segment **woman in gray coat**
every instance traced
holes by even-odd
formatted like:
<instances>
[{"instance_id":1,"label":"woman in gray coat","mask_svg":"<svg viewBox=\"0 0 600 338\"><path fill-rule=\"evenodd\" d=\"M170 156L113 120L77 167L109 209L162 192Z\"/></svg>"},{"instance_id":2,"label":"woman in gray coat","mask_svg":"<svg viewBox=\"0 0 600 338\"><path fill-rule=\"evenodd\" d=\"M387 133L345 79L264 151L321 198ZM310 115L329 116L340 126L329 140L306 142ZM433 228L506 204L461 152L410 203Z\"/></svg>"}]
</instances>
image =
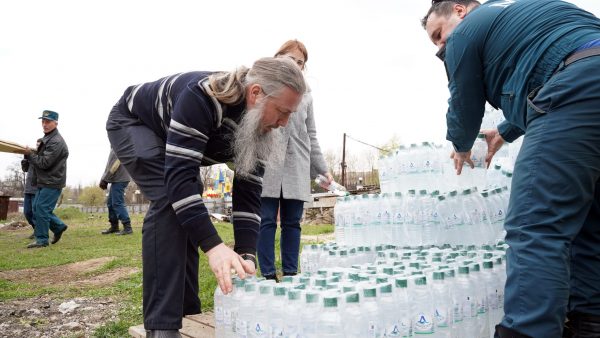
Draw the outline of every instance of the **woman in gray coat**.
<instances>
[{"instance_id":1,"label":"woman in gray coat","mask_svg":"<svg viewBox=\"0 0 600 338\"><path fill-rule=\"evenodd\" d=\"M280 240L283 275L295 275L298 270L298 260L301 230L300 221L303 211L304 202L310 200L310 181L320 174L324 175L331 183L333 179L327 168L316 135L312 98L308 89L297 111L292 114L287 127L282 130L283 140L279 150L282 156L273 156L282 160L272 161L267 166L263 180L263 188L261 197L261 222L257 247L258 260L262 275L268 279L277 279L275 266L274 243L277 224L277 217L279 212L281 227L281 236ZM274 57L289 57L303 70L308 57L306 47L298 40L289 40L282 45Z\"/></svg>"}]
</instances>

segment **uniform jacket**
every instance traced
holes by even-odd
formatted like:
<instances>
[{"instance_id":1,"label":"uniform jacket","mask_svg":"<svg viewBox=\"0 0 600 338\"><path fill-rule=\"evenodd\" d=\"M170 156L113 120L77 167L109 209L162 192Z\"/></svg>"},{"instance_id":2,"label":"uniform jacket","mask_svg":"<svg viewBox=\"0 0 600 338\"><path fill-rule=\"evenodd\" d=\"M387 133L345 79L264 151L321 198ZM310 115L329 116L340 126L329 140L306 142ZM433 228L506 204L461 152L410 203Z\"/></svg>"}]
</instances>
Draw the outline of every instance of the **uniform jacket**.
<instances>
[{"instance_id":1,"label":"uniform jacket","mask_svg":"<svg viewBox=\"0 0 600 338\"><path fill-rule=\"evenodd\" d=\"M128 87L119 103L123 111L128 111L165 142L165 157L164 182L168 197L177 217L193 242L198 242L204 253L222 242L211 220L202 198L203 186L199 178L199 167L222 163L227 163L233 160L232 139L246 111L245 101L232 105L224 105L208 94L206 89L210 72L190 72L172 75L156 81ZM232 210L235 244L234 250L239 253L254 253L256 244L260 222L260 200L265 162L260 160L253 172L246 176L234 175Z\"/></svg>"},{"instance_id":2,"label":"uniform jacket","mask_svg":"<svg viewBox=\"0 0 600 338\"><path fill-rule=\"evenodd\" d=\"M37 151L30 154L26 158L34 168L34 173L33 184L39 188L43 187L48 188L62 189L66 185L67 165L67 160L69 153L67 145L58 130L57 128L43 137Z\"/></svg>"},{"instance_id":3,"label":"uniform jacket","mask_svg":"<svg viewBox=\"0 0 600 338\"><path fill-rule=\"evenodd\" d=\"M593 15L569 3L557 0L491 0L471 11L447 38L445 63L451 96L447 116L447 139L453 143L456 150L463 152L470 150L478 133L484 113L486 100L496 108L502 109L507 120L497 127L503 138L510 142L525 132L532 110L527 108L527 95L547 82L564 58L584 44L600 37L600 20Z\"/></svg>"}]
</instances>

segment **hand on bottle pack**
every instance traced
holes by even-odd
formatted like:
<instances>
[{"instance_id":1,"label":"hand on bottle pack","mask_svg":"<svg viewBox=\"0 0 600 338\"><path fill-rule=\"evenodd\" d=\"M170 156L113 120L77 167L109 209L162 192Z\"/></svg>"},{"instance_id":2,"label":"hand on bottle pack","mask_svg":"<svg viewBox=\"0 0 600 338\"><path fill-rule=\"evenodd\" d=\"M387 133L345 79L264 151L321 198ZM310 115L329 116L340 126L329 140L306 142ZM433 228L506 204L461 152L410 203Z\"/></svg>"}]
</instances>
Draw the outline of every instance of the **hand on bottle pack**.
<instances>
[{"instance_id":1,"label":"hand on bottle pack","mask_svg":"<svg viewBox=\"0 0 600 338\"><path fill-rule=\"evenodd\" d=\"M465 162L470 165L472 169L475 167L473 162L471 158L471 151L465 152L457 152L453 151L450 156L451 160L452 158L454 162L454 166L457 175L460 175Z\"/></svg>"},{"instance_id":2,"label":"hand on bottle pack","mask_svg":"<svg viewBox=\"0 0 600 338\"><path fill-rule=\"evenodd\" d=\"M485 160L488 168L495 153L501 148L505 141L499 133L497 129L487 129L479 131L486 136L485 137L488 147L488 151Z\"/></svg>"},{"instance_id":3,"label":"hand on bottle pack","mask_svg":"<svg viewBox=\"0 0 600 338\"><path fill-rule=\"evenodd\" d=\"M244 279L247 274L255 274L255 267L253 261L245 260L234 251L222 243L205 252L208 257L208 263L216 277L219 286L224 294L229 294L232 290L232 284L231 279L232 271L237 274L240 278Z\"/></svg>"}]
</instances>

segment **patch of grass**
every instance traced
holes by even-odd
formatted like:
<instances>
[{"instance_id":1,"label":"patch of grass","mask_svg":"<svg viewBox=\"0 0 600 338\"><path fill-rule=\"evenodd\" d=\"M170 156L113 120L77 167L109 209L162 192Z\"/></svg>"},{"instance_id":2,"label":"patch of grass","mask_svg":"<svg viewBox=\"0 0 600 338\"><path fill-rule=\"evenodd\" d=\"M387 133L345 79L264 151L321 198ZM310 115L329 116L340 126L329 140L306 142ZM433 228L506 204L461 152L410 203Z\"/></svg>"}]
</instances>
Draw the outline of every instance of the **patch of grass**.
<instances>
[{"instance_id":1,"label":"patch of grass","mask_svg":"<svg viewBox=\"0 0 600 338\"><path fill-rule=\"evenodd\" d=\"M303 225L302 228L302 234L305 235L319 235L333 233L334 231L334 225L330 224L322 224L318 225Z\"/></svg>"},{"instance_id":2,"label":"patch of grass","mask_svg":"<svg viewBox=\"0 0 600 338\"><path fill-rule=\"evenodd\" d=\"M34 285L27 283L16 283L5 280L0 279L0 301L8 300L18 298L30 298L35 297L46 294L50 294L58 291L60 289L53 287L41 287L38 285Z\"/></svg>"},{"instance_id":3,"label":"patch of grass","mask_svg":"<svg viewBox=\"0 0 600 338\"><path fill-rule=\"evenodd\" d=\"M94 337L112 338L128 336L128 327L142 323L142 287L141 230L143 215L131 215L134 234L129 236L101 235L100 232L108 227L107 214L91 214L83 213L74 208L57 209L57 215L69 225L69 229L58 244L40 249L25 249L26 245L31 241L26 238L30 233L30 228L12 231L0 231L0 271L37 268L56 266L103 257L116 257L89 275L98 275L122 267L137 267L140 271L112 285L101 286L55 285L48 287L26 283L16 283L0 279L0 302L17 298L27 298L50 294L55 299L65 299L77 297L108 298L118 300L121 305L117 321L108 322L98 328L94 333ZM218 284L208 264L206 255L201 253L199 263L199 294L203 311L211 311L213 307L213 293ZM234 240L232 223L215 223L216 228L226 245L233 246ZM311 225L302 227L302 233L308 235L319 235L333 232L333 225ZM276 267L281 271L280 252L280 232L278 228L275 243Z\"/></svg>"},{"instance_id":4,"label":"patch of grass","mask_svg":"<svg viewBox=\"0 0 600 338\"><path fill-rule=\"evenodd\" d=\"M70 220L79 220L87 218L87 214L74 207L68 207L66 208L62 208L56 209L55 214L62 220L66 222Z\"/></svg>"}]
</instances>

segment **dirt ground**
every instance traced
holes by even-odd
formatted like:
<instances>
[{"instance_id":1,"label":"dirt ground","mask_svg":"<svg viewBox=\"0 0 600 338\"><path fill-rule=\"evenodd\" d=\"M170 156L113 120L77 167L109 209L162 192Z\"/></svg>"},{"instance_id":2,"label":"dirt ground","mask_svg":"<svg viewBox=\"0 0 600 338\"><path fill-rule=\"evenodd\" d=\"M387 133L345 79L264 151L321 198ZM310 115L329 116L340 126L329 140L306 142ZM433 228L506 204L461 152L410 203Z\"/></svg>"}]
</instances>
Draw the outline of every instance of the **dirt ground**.
<instances>
[{"instance_id":1,"label":"dirt ground","mask_svg":"<svg viewBox=\"0 0 600 338\"><path fill-rule=\"evenodd\" d=\"M0 337L89 337L97 327L109 321L116 319L119 308L118 301L108 299L78 298L57 300L50 296L43 296L26 299L0 302ZM113 256L94 259L60 266L35 269L28 269L0 272L0 279L16 282L26 282L42 286L54 285L58 284L76 287L82 287L110 285L120 279L137 272L137 268L118 268L98 274L98 270L113 259Z\"/></svg>"}]
</instances>

